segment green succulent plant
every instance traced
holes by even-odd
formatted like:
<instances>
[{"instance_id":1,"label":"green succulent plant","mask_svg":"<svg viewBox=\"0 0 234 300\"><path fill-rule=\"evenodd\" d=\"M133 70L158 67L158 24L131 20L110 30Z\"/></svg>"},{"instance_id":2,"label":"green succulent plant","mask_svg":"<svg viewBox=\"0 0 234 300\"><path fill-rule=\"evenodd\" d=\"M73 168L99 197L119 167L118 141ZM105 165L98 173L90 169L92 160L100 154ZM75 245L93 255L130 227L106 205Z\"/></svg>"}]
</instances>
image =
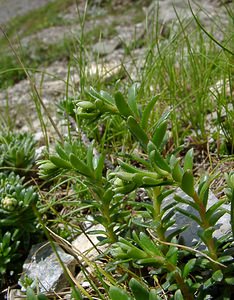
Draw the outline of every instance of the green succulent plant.
<instances>
[{"instance_id":1,"label":"green succulent plant","mask_svg":"<svg viewBox=\"0 0 234 300\"><path fill-rule=\"evenodd\" d=\"M29 170L33 166L35 159L35 142L32 135L25 133L14 133L10 132L6 134L0 134L0 168L9 169L19 173L23 173Z\"/></svg>"},{"instance_id":2,"label":"green succulent plant","mask_svg":"<svg viewBox=\"0 0 234 300\"><path fill-rule=\"evenodd\" d=\"M15 277L21 269L23 261L28 252L30 245L34 238L39 237L34 210L38 200L38 194L36 193L34 188L23 183L24 179L12 172L10 173L0 173L0 272L3 277L0 286L2 287L11 278Z\"/></svg>"},{"instance_id":3,"label":"green succulent plant","mask_svg":"<svg viewBox=\"0 0 234 300\"><path fill-rule=\"evenodd\" d=\"M22 232L27 232L34 231L35 227L34 223L35 219L35 215L33 211L33 207L36 203L38 199L38 195L32 186L27 187L23 184L23 180L20 176L13 173L8 174L0 173L0 227L13 227L20 228Z\"/></svg>"},{"instance_id":4,"label":"green succulent plant","mask_svg":"<svg viewBox=\"0 0 234 300\"><path fill-rule=\"evenodd\" d=\"M18 234L18 230L14 230L14 232L12 233L8 231L3 234L1 229L0 232L0 274L3 275L10 269L12 268L12 262L16 261L20 256L18 252L17 251L19 247L20 241L16 238Z\"/></svg>"},{"instance_id":5,"label":"green succulent plant","mask_svg":"<svg viewBox=\"0 0 234 300\"><path fill-rule=\"evenodd\" d=\"M143 107L138 105L136 86L132 86L126 99L121 92L117 92L113 97L105 92L98 92L91 88L87 95L87 101L76 101L77 111L77 117L92 120L104 114L110 117L114 114L118 114L124 121L133 138L139 144L140 152L134 156L134 166L130 159L125 160L117 158L115 170L106 170L103 155L95 156L92 145L87 149L86 159L81 159L73 146L68 143L57 145L55 154L49 156L49 160L40 162L39 171L41 177L47 178L58 172L72 172L79 175L79 179L90 191L94 198L91 202L96 211L94 219L105 227L106 241L112 244L110 253L115 261L114 265L122 266L127 264L128 268L137 272L147 272L146 288L141 288L145 298L136 297L139 284L130 280L130 288L135 298L131 298L128 293L116 287L110 289L110 299L158 299L164 293L168 293L176 299L194 299L194 295L199 299L205 299L221 292L226 296L229 292L233 293L233 282L234 259L232 251L233 247L233 240L230 231L218 240L213 236L219 220L227 211L222 206L228 199L220 200L211 206L208 205L209 190L214 177L204 176L197 179L193 172L194 149L188 150L182 161L178 156L179 149L175 149L173 153L167 153L163 152L168 137L167 132L169 112L165 113L157 120L153 122L151 115L158 97L154 97ZM179 237L182 232L186 230L189 224L184 224L171 232L169 231L175 223L174 215L175 210L198 224L199 228L197 232L199 243L206 249L201 251L183 244ZM185 193L186 197L175 196L171 203L164 205L165 198L173 192L175 188L179 188ZM135 200L138 189L144 189L148 196L149 202ZM233 189L232 184L233 179L230 174L227 178L230 194ZM193 208L193 213L180 207L181 203ZM160 282L157 288L151 289L155 282Z\"/></svg>"}]
</instances>

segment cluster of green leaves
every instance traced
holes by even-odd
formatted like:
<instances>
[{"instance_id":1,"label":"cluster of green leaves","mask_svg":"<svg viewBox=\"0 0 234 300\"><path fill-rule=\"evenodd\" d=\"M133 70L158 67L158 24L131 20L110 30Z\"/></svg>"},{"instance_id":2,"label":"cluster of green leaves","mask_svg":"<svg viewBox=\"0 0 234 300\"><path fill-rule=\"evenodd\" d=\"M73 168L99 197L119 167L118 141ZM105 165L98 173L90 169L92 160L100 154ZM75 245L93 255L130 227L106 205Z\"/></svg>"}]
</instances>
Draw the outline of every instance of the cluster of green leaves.
<instances>
[{"instance_id":1,"label":"cluster of green leaves","mask_svg":"<svg viewBox=\"0 0 234 300\"><path fill-rule=\"evenodd\" d=\"M30 235L36 232L36 217L34 212L34 208L38 200L38 195L32 186L27 186L23 183L23 179L19 175L15 175L12 171L10 174L0 173L0 233L1 231L0 243L1 247L0 254L2 262L1 269L1 274L4 275L9 276L11 270L14 275L20 270L21 264L19 258L24 257L29 249L31 240L30 239Z\"/></svg>"},{"instance_id":2,"label":"cluster of green leaves","mask_svg":"<svg viewBox=\"0 0 234 300\"><path fill-rule=\"evenodd\" d=\"M133 295L133 297L130 296L127 292L120 288L115 286L111 286L109 291L110 297L113 300L133 300L131 299L139 300L143 299L148 300L160 300L161 298L157 295L157 291L155 289L151 289L149 290L147 286L142 282L137 281L134 277L129 282L129 286Z\"/></svg>"},{"instance_id":3,"label":"cluster of green leaves","mask_svg":"<svg viewBox=\"0 0 234 300\"><path fill-rule=\"evenodd\" d=\"M21 174L29 171L35 162L35 142L32 135L25 133L21 133L17 134L10 132L6 134L0 134L0 168L5 170L9 169L11 171Z\"/></svg>"},{"instance_id":4,"label":"cluster of green leaves","mask_svg":"<svg viewBox=\"0 0 234 300\"><path fill-rule=\"evenodd\" d=\"M17 275L21 268L22 264L22 259L26 256L31 244L31 236L37 231L36 226L36 217L33 209L38 201L38 195L33 187L28 185L26 181L26 177L22 177L22 175L28 176L31 169L34 165L35 161L35 142L32 136L33 135L9 132L5 134L3 132L0 137L0 167L1 169L0 176L0 248L1 274L3 279L0 284L2 288L9 280Z\"/></svg>"},{"instance_id":5,"label":"cluster of green leaves","mask_svg":"<svg viewBox=\"0 0 234 300\"><path fill-rule=\"evenodd\" d=\"M33 190L35 189L31 186L28 187L23 185L23 179L13 173L8 174L0 173L0 189L1 197L0 195L1 204L1 208L0 212L1 218L0 222L1 226L8 227L15 227L20 228L22 235L26 231L34 231L34 226L33 222L35 217L32 211L32 206L37 202L38 198L38 194Z\"/></svg>"},{"instance_id":6,"label":"cluster of green leaves","mask_svg":"<svg viewBox=\"0 0 234 300\"><path fill-rule=\"evenodd\" d=\"M86 94L87 100L79 99L74 102L71 117L81 120L100 120L102 115L108 115L110 119L115 115L120 116L134 139L139 143L138 154L134 156L134 161L124 161L117 158L115 171L106 169L103 155L96 156L91 145L88 149L85 161L79 158L77 151L71 142L57 145L55 154L51 155L48 160L40 162L39 168L41 177L48 178L59 172L71 171L79 175L79 179L93 194L94 219L105 227L106 241L112 244L111 254L115 265L127 265L136 272L147 272L147 279L143 280L150 286L141 290L146 295L144 299L158 299L162 293L168 293L178 299L194 299L194 294L199 299L211 297L216 293L222 291L223 295L227 295L233 287L233 279L234 259L231 253L233 242L232 235L228 233L217 241L213 235L219 219L228 211L221 206L228 199L220 200L211 206L208 205L209 188L213 178L208 176L200 178L197 186L193 171L193 149L187 152L182 162L178 155L181 148L175 149L173 153L162 154L167 141L167 119L170 113L166 113L152 124L152 117L158 97L153 97L145 106L138 102L136 84L129 89L127 98L120 92L116 92L114 97L104 91L99 92L91 88ZM178 237L187 228L188 224L178 228L168 235L169 230L175 223L174 212L172 208L199 224L200 229L197 233L200 243L205 246L205 251L197 251L182 244ZM127 293L116 287L109 290L110 299L130 299ZM189 198L174 196L174 202L168 204L164 199L172 193L175 187L181 189ZM145 189L151 202L135 202L138 189ZM135 295L135 286L141 285L130 281L130 287L136 300L140 298ZM193 214L180 207L181 202L193 208ZM233 193L232 180L232 175L228 175L229 188ZM149 288L153 282L160 282L155 289Z\"/></svg>"},{"instance_id":7,"label":"cluster of green leaves","mask_svg":"<svg viewBox=\"0 0 234 300\"><path fill-rule=\"evenodd\" d=\"M48 160L39 161L39 175L45 179L52 178L56 175L58 175L65 171L69 171L82 176L82 184L89 188L94 198L91 202L91 206L98 212L94 217L96 221L104 225L106 229L105 233L109 242L113 242L117 240L116 231L115 233L114 227L119 224L119 220L123 220L126 213L122 212L119 210L123 201L118 197L114 197L115 195L112 189L111 182L103 176L105 164L104 163L104 155L96 156L94 154L92 144L89 148L88 147L86 161L79 157L80 152L77 148L77 143L66 142L62 145L57 143L56 149L56 155L50 155Z\"/></svg>"},{"instance_id":8,"label":"cluster of green leaves","mask_svg":"<svg viewBox=\"0 0 234 300\"><path fill-rule=\"evenodd\" d=\"M12 234L8 231L4 233L4 236L0 230L0 274L3 275L7 272L6 271L9 267L10 263L14 262L15 261L19 258L19 254L17 252L20 243L21 242L17 240L19 239L15 239L16 234L17 236L18 231L16 231Z\"/></svg>"}]
</instances>

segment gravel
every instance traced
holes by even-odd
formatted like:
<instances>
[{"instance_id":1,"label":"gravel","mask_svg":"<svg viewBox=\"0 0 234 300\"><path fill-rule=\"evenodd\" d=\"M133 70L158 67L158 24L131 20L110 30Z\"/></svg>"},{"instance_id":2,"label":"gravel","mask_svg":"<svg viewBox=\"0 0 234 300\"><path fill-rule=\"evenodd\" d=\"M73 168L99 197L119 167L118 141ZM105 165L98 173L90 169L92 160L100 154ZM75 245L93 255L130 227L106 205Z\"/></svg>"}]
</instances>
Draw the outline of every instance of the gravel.
<instances>
[{"instance_id":1,"label":"gravel","mask_svg":"<svg viewBox=\"0 0 234 300\"><path fill-rule=\"evenodd\" d=\"M53 2L54 0L4 0L0 0L0 24L3 24L9 21L13 18L17 16L23 15L28 12L41 7L45 5L50 2Z\"/></svg>"}]
</instances>

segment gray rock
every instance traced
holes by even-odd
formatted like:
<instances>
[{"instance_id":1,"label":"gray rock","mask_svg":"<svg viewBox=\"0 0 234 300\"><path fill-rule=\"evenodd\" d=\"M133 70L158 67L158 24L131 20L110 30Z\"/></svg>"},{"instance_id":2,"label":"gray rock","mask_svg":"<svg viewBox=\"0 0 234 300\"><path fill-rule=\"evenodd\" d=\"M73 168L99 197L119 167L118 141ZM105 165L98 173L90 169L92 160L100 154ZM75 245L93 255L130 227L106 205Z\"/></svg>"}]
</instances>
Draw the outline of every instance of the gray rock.
<instances>
[{"instance_id":1,"label":"gray rock","mask_svg":"<svg viewBox=\"0 0 234 300\"><path fill-rule=\"evenodd\" d=\"M111 53L119 46L121 42L118 38L115 38L111 40L103 40L97 43L93 46L93 50L94 52L99 54L100 55L106 55Z\"/></svg>"},{"instance_id":2,"label":"gray rock","mask_svg":"<svg viewBox=\"0 0 234 300\"><path fill-rule=\"evenodd\" d=\"M6 23L16 16L23 15L29 12L30 11L37 9L45 5L50 2L52 2L55 0L39 0L41 1L35 0L10 0L6 1L0 1L0 24Z\"/></svg>"},{"instance_id":3,"label":"gray rock","mask_svg":"<svg viewBox=\"0 0 234 300\"><path fill-rule=\"evenodd\" d=\"M147 11L147 16L149 23L153 28L157 22L162 25L161 31L162 35L168 37L168 31L171 31L171 25L175 24L179 25L178 18L182 21L186 20L186 21L190 20L190 26L187 26L186 30L192 30L196 24L193 15L189 6L188 1L176 0L154 0L148 8ZM197 16L201 23L216 39L221 40L223 39L228 23L227 12L227 8L224 6L222 1L214 1L210 0L204 1L199 1L191 0L190 2L193 13ZM224 5L229 6L228 9L232 10L232 3L228 3Z\"/></svg>"},{"instance_id":4,"label":"gray rock","mask_svg":"<svg viewBox=\"0 0 234 300\"><path fill-rule=\"evenodd\" d=\"M22 286L22 290L25 290L22 283L25 276L26 276L34 280L31 286L38 287L40 292L50 292L54 291L58 292L69 285L65 276L63 269L58 260L56 255L48 243L42 243L33 245L27 258L23 266L23 273L18 283ZM74 276L75 271L75 267L77 262L74 257L64 252L60 247L56 245L56 249L59 256L64 265L68 268Z\"/></svg>"},{"instance_id":5,"label":"gray rock","mask_svg":"<svg viewBox=\"0 0 234 300\"><path fill-rule=\"evenodd\" d=\"M194 216L199 216L198 212L192 207L182 203L178 203L172 208L175 212L173 218L176 220L175 224L167 231L168 235L173 232L177 229L183 227L181 226L189 225L187 229L183 232L180 235L184 242L186 246L192 246L197 243L200 239L196 233L201 229L199 225L194 221L188 217L176 210L176 207L178 207L185 210L189 213L196 215ZM225 213L218 221L215 227L216 229L213 235L217 240L227 233L231 232L230 215L229 213ZM187 200L193 201L192 198L185 194L181 189L178 189L170 195L164 199L163 203L163 207L164 207L174 201L174 196L177 195ZM207 208L211 207L214 204L219 201L214 194L210 190L207 204ZM225 209L230 212L230 204L225 204L221 206Z\"/></svg>"},{"instance_id":6,"label":"gray rock","mask_svg":"<svg viewBox=\"0 0 234 300\"><path fill-rule=\"evenodd\" d=\"M71 26L64 26L50 27L42 30L34 34L21 39L21 43L24 47L28 47L31 42L34 41L39 42L44 44L47 45L55 44L61 42L66 38L71 38L77 35L80 31L80 25L73 25Z\"/></svg>"}]
</instances>

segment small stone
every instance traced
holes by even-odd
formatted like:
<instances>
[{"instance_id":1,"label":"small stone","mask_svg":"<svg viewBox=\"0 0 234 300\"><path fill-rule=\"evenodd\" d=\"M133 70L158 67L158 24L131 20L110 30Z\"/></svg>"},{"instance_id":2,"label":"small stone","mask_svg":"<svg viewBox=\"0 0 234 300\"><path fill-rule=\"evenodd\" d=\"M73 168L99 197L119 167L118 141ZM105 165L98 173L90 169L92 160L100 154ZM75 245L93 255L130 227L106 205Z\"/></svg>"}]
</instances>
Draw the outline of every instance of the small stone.
<instances>
[{"instance_id":1,"label":"small stone","mask_svg":"<svg viewBox=\"0 0 234 300\"><path fill-rule=\"evenodd\" d=\"M32 286L36 285L41 293L46 292L50 292L54 291L58 292L65 288L69 286L65 275L63 269L60 264L55 253L51 247L49 243L42 243L33 245L27 258L23 266L23 273L20 278L19 283L22 287L21 291L26 291L22 283L25 276L33 280ZM60 258L63 263L70 271L74 276L75 272L75 267L77 262L74 257L64 252L61 247L55 245L58 254Z\"/></svg>"},{"instance_id":2,"label":"small stone","mask_svg":"<svg viewBox=\"0 0 234 300\"><path fill-rule=\"evenodd\" d=\"M35 151L35 156L36 160L44 159L45 155L47 149L46 146L42 146L38 147Z\"/></svg>"},{"instance_id":3,"label":"small stone","mask_svg":"<svg viewBox=\"0 0 234 300\"><path fill-rule=\"evenodd\" d=\"M103 40L97 43L93 46L93 50L94 52L99 54L100 55L107 55L111 53L118 47L121 42L119 39L115 38L116 39L108 40Z\"/></svg>"},{"instance_id":4,"label":"small stone","mask_svg":"<svg viewBox=\"0 0 234 300\"><path fill-rule=\"evenodd\" d=\"M114 61L110 63L106 63L100 64L92 63L87 69L87 74L90 76L99 76L99 78L106 81L121 73L122 67L120 63Z\"/></svg>"},{"instance_id":5,"label":"small stone","mask_svg":"<svg viewBox=\"0 0 234 300\"><path fill-rule=\"evenodd\" d=\"M34 136L35 141L39 143L43 141L44 139L44 133L41 131L39 131L35 133Z\"/></svg>"},{"instance_id":6,"label":"small stone","mask_svg":"<svg viewBox=\"0 0 234 300\"><path fill-rule=\"evenodd\" d=\"M106 245L101 246L97 246L100 241L97 237L105 237L103 233L98 233L92 234L92 232L99 231L105 231L105 227L100 224L97 225L93 226L92 226L89 231L85 234L83 233L78 236L72 243L72 247L77 254L79 259L81 260L84 255L87 259L91 260L95 259L100 253L97 250L103 251L106 249ZM96 250L94 246L94 244L96 246Z\"/></svg>"}]
</instances>

